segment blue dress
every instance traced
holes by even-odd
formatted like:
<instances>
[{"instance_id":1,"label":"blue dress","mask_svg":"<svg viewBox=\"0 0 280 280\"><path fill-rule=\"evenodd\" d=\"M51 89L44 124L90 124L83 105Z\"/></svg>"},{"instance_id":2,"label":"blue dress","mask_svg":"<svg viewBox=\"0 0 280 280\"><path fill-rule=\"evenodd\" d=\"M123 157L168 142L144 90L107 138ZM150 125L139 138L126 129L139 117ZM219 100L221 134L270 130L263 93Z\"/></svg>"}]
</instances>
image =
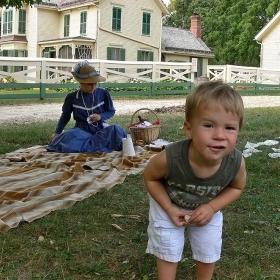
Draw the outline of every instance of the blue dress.
<instances>
[{"instance_id":1,"label":"blue dress","mask_svg":"<svg viewBox=\"0 0 280 280\"><path fill-rule=\"evenodd\" d=\"M54 138L52 142L48 145L46 149L53 152L76 153L84 153L105 152L118 151L122 150L122 139L127 137L126 131L120 126L115 124L109 125L105 122L115 114L115 109L110 95L108 91L102 88L96 88L92 94L82 92L81 90L77 90L68 94L65 99L62 109L62 113L55 130L59 135ZM90 124L87 122L87 118L94 113L100 114L101 120L97 122ZM64 128L70 120L72 112L75 122L75 126L72 128L63 132Z\"/></svg>"}]
</instances>

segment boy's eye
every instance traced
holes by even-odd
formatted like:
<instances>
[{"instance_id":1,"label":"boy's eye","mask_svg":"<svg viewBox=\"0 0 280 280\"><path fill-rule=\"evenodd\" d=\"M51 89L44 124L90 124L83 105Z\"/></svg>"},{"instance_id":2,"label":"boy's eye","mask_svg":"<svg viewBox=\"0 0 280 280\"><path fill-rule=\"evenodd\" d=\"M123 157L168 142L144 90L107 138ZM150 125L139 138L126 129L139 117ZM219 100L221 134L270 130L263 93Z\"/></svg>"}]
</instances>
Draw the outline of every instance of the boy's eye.
<instances>
[{"instance_id":1,"label":"boy's eye","mask_svg":"<svg viewBox=\"0 0 280 280\"><path fill-rule=\"evenodd\" d=\"M212 128L214 126L211 124L204 124L204 127L208 128Z\"/></svg>"},{"instance_id":2,"label":"boy's eye","mask_svg":"<svg viewBox=\"0 0 280 280\"><path fill-rule=\"evenodd\" d=\"M225 128L228 130L236 130L236 128L234 127L229 126Z\"/></svg>"}]
</instances>

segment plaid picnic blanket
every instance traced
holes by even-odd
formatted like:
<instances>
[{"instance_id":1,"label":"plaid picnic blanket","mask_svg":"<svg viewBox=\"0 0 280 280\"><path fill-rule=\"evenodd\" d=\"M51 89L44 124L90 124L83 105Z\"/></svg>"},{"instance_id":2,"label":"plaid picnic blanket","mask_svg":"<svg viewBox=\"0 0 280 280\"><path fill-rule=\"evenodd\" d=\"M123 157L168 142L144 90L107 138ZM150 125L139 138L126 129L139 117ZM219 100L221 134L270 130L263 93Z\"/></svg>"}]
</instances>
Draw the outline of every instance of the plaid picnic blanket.
<instances>
[{"instance_id":1,"label":"plaid picnic blanket","mask_svg":"<svg viewBox=\"0 0 280 280\"><path fill-rule=\"evenodd\" d=\"M44 146L34 146L26 149L21 149L0 156L0 232L6 231L10 229L18 226L21 221L31 222L48 214L52 211L73 205L76 201L80 201L93 195L103 189L109 189L118 184L122 183L127 175L141 173L149 160L149 158L160 151L162 147L135 147L136 156L127 156L121 152L82 154L68 153L59 153L47 152Z\"/></svg>"}]
</instances>

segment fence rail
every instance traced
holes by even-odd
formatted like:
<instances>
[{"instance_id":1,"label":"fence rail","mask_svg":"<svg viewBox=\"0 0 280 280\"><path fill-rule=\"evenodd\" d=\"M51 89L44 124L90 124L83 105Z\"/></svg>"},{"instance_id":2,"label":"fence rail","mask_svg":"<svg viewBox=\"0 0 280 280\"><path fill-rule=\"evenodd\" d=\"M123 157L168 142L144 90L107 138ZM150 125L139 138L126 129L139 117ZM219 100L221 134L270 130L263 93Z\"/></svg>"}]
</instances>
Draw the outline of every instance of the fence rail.
<instances>
[{"instance_id":1,"label":"fence rail","mask_svg":"<svg viewBox=\"0 0 280 280\"><path fill-rule=\"evenodd\" d=\"M257 84L280 85L280 69L271 69L252 67L246 67L231 65L208 65L207 70L207 75L210 80L216 80L221 79L227 83L246 84L250 84L254 83Z\"/></svg>"},{"instance_id":2,"label":"fence rail","mask_svg":"<svg viewBox=\"0 0 280 280\"><path fill-rule=\"evenodd\" d=\"M207 77L201 77L195 78L196 74L196 67L191 63L152 62L96 60L89 60L90 63L95 66L102 76L106 77L106 83L100 83L98 86L109 89L112 96L133 95L143 95L188 94L198 81L208 79L213 81L220 79L232 86L242 93L280 93L280 70L251 67L246 67L231 65L208 65L207 70ZM0 99L51 98L58 98L65 97L68 92L78 87L78 83L74 82L71 72L72 67L80 60L36 58L24 58L0 57Z\"/></svg>"},{"instance_id":3,"label":"fence rail","mask_svg":"<svg viewBox=\"0 0 280 280\"><path fill-rule=\"evenodd\" d=\"M102 76L106 77L106 83L100 83L99 87L110 88L111 95L133 95L141 93L145 95L160 94L176 94L187 93L194 87L195 67L190 63L165 63L144 61L140 62L124 61L96 60L88 60ZM0 57L0 99L45 98L51 98L64 97L70 90L79 87L73 78L71 72L72 68L79 60L52 59L38 58L22 58ZM31 88L33 93L21 93L20 89L26 89L24 92ZM170 81L170 83L164 83L165 81Z\"/></svg>"}]
</instances>

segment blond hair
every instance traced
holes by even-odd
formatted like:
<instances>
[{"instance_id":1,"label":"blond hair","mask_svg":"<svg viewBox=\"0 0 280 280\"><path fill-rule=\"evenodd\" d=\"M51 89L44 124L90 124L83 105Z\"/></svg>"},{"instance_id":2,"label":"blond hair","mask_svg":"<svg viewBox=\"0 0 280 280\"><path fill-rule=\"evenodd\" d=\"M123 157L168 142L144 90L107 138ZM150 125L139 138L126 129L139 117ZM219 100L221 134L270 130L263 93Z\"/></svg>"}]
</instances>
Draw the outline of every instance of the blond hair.
<instances>
[{"instance_id":1,"label":"blond hair","mask_svg":"<svg viewBox=\"0 0 280 280\"><path fill-rule=\"evenodd\" d=\"M221 81L210 81L202 83L189 93L186 99L185 110L185 120L190 121L194 117L196 112L198 108L202 105L206 106L213 102L223 106L225 110L237 114L239 118L239 129L243 128L242 127L244 116L244 108L243 101L239 93L234 89Z\"/></svg>"}]
</instances>

